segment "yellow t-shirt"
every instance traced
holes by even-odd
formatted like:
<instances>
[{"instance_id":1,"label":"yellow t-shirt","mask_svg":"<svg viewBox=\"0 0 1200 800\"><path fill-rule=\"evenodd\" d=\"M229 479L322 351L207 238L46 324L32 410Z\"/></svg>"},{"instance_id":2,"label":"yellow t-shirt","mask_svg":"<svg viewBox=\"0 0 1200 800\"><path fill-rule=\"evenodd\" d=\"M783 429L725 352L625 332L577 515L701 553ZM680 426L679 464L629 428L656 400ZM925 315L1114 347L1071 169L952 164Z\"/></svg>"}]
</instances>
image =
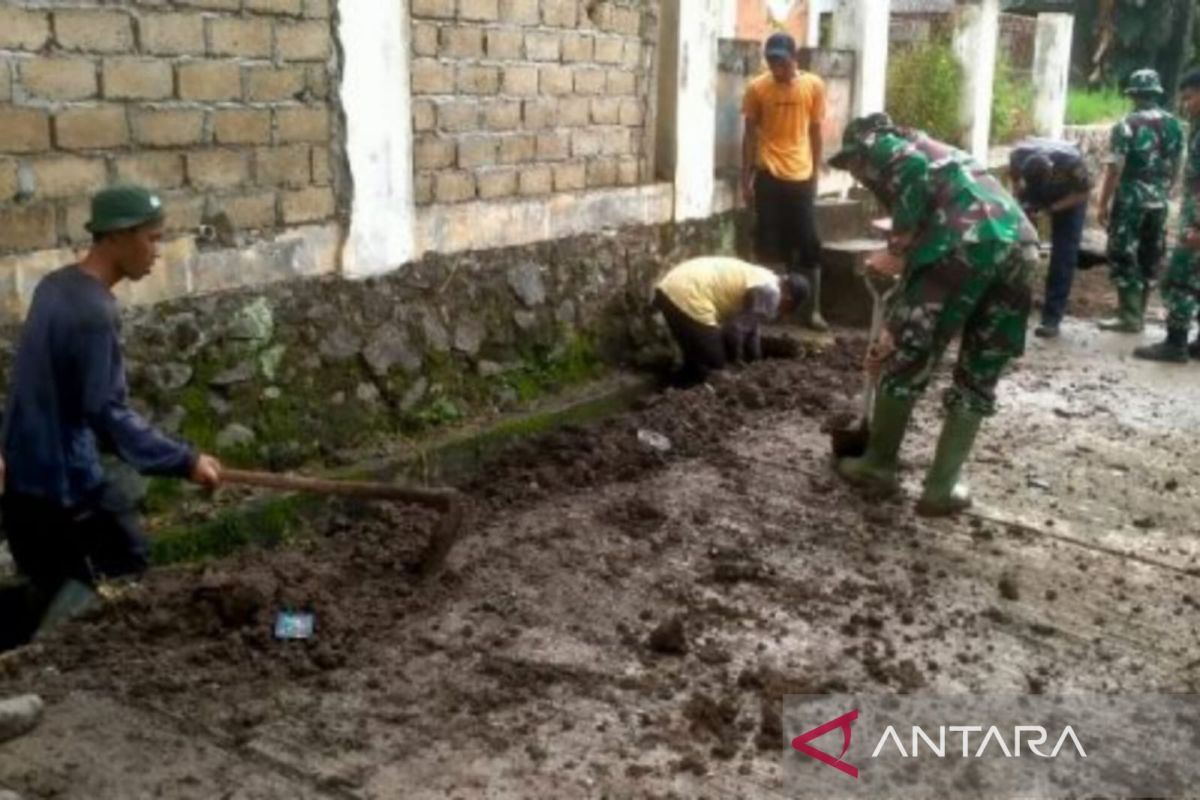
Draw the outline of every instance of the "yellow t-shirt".
<instances>
[{"instance_id":1,"label":"yellow t-shirt","mask_svg":"<svg viewBox=\"0 0 1200 800\"><path fill-rule=\"evenodd\" d=\"M783 180L804 181L813 176L813 156L809 133L810 123L824 123L826 109L824 85L820 78L811 73L799 71L790 83L780 83L768 72L752 80L747 87L743 100L743 115L758 124L758 150L756 167L768 170L775 177Z\"/></svg>"},{"instance_id":2,"label":"yellow t-shirt","mask_svg":"<svg viewBox=\"0 0 1200 800\"><path fill-rule=\"evenodd\" d=\"M747 291L760 286L774 284L779 276L771 270L731 257L712 256L692 259L675 266L661 279L657 286L676 307L701 324L717 326L742 311Z\"/></svg>"}]
</instances>

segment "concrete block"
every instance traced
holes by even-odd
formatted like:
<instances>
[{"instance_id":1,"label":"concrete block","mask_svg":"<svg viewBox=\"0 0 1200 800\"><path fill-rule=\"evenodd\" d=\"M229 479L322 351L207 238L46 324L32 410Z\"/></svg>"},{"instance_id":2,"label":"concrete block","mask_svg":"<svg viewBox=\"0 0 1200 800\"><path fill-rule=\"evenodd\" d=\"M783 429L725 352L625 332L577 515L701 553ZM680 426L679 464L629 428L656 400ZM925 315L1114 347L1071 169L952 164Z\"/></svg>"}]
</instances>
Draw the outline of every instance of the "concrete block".
<instances>
[{"instance_id":1,"label":"concrete block","mask_svg":"<svg viewBox=\"0 0 1200 800\"><path fill-rule=\"evenodd\" d=\"M283 223L289 225L324 220L333 216L336 206L333 191L327 187L313 187L313 188L284 192L280 200Z\"/></svg>"},{"instance_id":2,"label":"concrete block","mask_svg":"<svg viewBox=\"0 0 1200 800\"><path fill-rule=\"evenodd\" d=\"M444 171L436 174L434 178L434 196L437 203L456 203L474 199L476 190L474 177L471 173L465 172Z\"/></svg>"},{"instance_id":3,"label":"concrete block","mask_svg":"<svg viewBox=\"0 0 1200 800\"><path fill-rule=\"evenodd\" d=\"M295 99L305 90L306 76L303 67L249 67L244 69L246 99L251 102L277 102ZM237 87L237 82L233 81L231 87Z\"/></svg>"},{"instance_id":4,"label":"concrete block","mask_svg":"<svg viewBox=\"0 0 1200 800\"><path fill-rule=\"evenodd\" d=\"M134 140L141 145L152 147L169 147L201 144L204 140L204 112L197 110L133 110L132 115L132 123Z\"/></svg>"},{"instance_id":5,"label":"concrete block","mask_svg":"<svg viewBox=\"0 0 1200 800\"><path fill-rule=\"evenodd\" d=\"M191 13L159 13L142 15L138 22L142 51L156 55L201 55L205 53L204 20L200 15Z\"/></svg>"},{"instance_id":6,"label":"concrete block","mask_svg":"<svg viewBox=\"0 0 1200 800\"><path fill-rule=\"evenodd\" d=\"M266 109L221 109L215 112L213 126L215 143L228 145L245 144L265 145L271 143L272 123L271 112Z\"/></svg>"},{"instance_id":7,"label":"concrete block","mask_svg":"<svg viewBox=\"0 0 1200 800\"><path fill-rule=\"evenodd\" d=\"M510 168L495 168L478 171L477 176L478 196L482 199L494 199L511 196L517 193L518 179L518 173L516 169Z\"/></svg>"},{"instance_id":8,"label":"concrete block","mask_svg":"<svg viewBox=\"0 0 1200 800\"><path fill-rule=\"evenodd\" d=\"M188 183L193 187L199 189L223 189L241 186L249 181L249 166L247 153L240 151L222 149L197 151L186 154L186 171Z\"/></svg>"},{"instance_id":9,"label":"concrete block","mask_svg":"<svg viewBox=\"0 0 1200 800\"><path fill-rule=\"evenodd\" d=\"M327 61L332 54L333 33L327 21L321 20L298 22L277 22L275 29L275 35L277 58L287 61Z\"/></svg>"},{"instance_id":10,"label":"concrete block","mask_svg":"<svg viewBox=\"0 0 1200 800\"><path fill-rule=\"evenodd\" d=\"M0 109L0 151L11 153L28 153L46 150L50 145L50 130L49 117L46 111L39 109L16 108L9 106Z\"/></svg>"},{"instance_id":11,"label":"concrete block","mask_svg":"<svg viewBox=\"0 0 1200 800\"><path fill-rule=\"evenodd\" d=\"M639 183L640 173L640 168L639 159L632 156L621 157L618 163L618 184L625 186L631 186Z\"/></svg>"},{"instance_id":12,"label":"concrete block","mask_svg":"<svg viewBox=\"0 0 1200 800\"><path fill-rule=\"evenodd\" d=\"M275 111L276 121L276 133L280 144L301 142L324 143L330 141L330 118L328 108L286 108Z\"/></svg>"},{"instance_id":13,"label":"concrete block","mask_svg":"<svg viewBox=\"0 0 1200 800\"><path fill-rule=\"evenodd\" d=\"M599 188L612 186L617 184L619 175L619 163L617 159L611 158L598 158L589 162L587 168L587 183L589 188Z\"/></svg>"},{"instance_id":14,"label":"concrete block","mask_svg":"<svg viewBox=\"0 0 1200 800\"><path fill-rule=\"evenodd\" d=\"M561 57L561 33L556 32L534 31L525 34L525 39L524 43L526 58L531 61L558 62Z\"/></svg>"},{"instance_id":15,"label":"concrete block","mask_svg":"<svg viewBox=\"0 0 1200 800\"><path fill-rule=\"evenodd\" d=\"M559 126L559 105L560 101L554 98L539 98L532 100L523 101L522 126L528 130L539 130Z\"/></svg>"},{"instance_id":16,"label":"concrete block","mask_svg":"<svg viewBox=\"0 0 1200 800\"><path fill-rule=\"evenodd\" d=\"M626 39L624 43L623 53L620 62L625 69L637 71L643 68L642 60L643 56L643 48L640 41Z\"/></svg>"},{"instance_id":17,"label":"concrete block","mask_svg":"<svg viewBox=\"0 0 1200 800\"><path fill-rule=\"evenodd\" d=\"M501 140L498 159L500 163L505 164L522 163L531 161L535 158L536 150L536 137L528 134L517 135L505 137Z\"/></svg>"},{"instance_id":18,"label":"concrete block","mask_svg":"<svg viewBox=\"0 0 1200 800\"><path fill-rule=\"evenodd\" d=\"M498 141L495 137L485 136L469 136L459 140L457 147L457 164L460 169L474 169L474 168L494 165L497 159Z\"/></svg>"},{"instance_id":19,"label":"concrete block","mask_svg":"<svg viewBox=\"0 0 1200 800\"><path fill-rule=\"evenodd\" d=\"M471 21L482 21L489 22L500 19L498 0L459 0L458 14L460 19Z\"/></svg>"},{"instance_id":20,"label":"concrete block","mask_svg":"<svg viewBox=\"0 0 1200 800\"><path fill-rule=\"evenodd\" d=\"M432 170L449 168L455 163L456 147L454 141L434 136L420 136L415 139L413 155L414 161L414 168L418 170Z\"/></svg>"},{"instance_id":21,"label":"concrete block","mask_svg":"<svg viewBox=\"0 0 1200 800\"><path fill-rule=\"evenodd\" d=\"M180 99L197 102L212 102L238 100L242 97L242 70L237 61L200 61L182 64L178 68L178 85Z\"/></svg>"},{"instance_id":22,"label":"concrete block","mask_svg":"<svg viewBox=\"0 0 1200 800\"><path fill-rule=\"evenodd\" d=\"M434 103L429 100L417 99L412 102L412 109L413 129L417 132L425 132L433 130L436 126L436 108Z\"/></svg>"},{"instance_id":23,"label":"concrete block","mask_svg":"<svg viewBox=\"0 0 1200 800\"><path fill-rule=\"evenodd\" d=\"M607 85L607 77L604 70L591 68L581 68L574 71L574 93L582 95L604 95Z\"/></svg>"},{"instance_id":24,"label":"concrete block","mask_svg":"<svg viewBox=\"0 0 1200 800\"><path fill-rule=\"evenodd\" d=\"M95 149L119 147L128 144L130 137L125 107L121 106L95 106L97 107L68 109L60 112L54 118L55 140L57 147L67 149Z\"/></svg>"},{"instance_id":25,"label":"concrete block","mask_svg":"<svg viewBox=\"0 0 1200 800\"><path fill-rule=\"evenodd\" d=\"M538 134L536 156L539 161L559 161L564 160L570 156L571 148L571 133L558 131Z\"/></svg>"},{"instance_id":26,"label":"concrete block","mask_svg":"<svg viewBox=\"0 0 1200 800\"><path fill-rule=\"evenodd\" d=\"M464 59L481 59L484 54L484 29L474 26L449 26L440 28L438 52L442 57Z\"/></svg>"},{"instance_id":27,"label":"concrete block","mask_svg":"<svg viewBox=\"0 0 1200 800\"><path fill-rule=\"evenodd\" d=\"M311 18L316 18L327 19L331 17L331 0L304 0L304 16Z\"/></svg>"},{"instance_id":28,"label":"concrete block","mask_svg":"<svg viewBox=\"0 0 1200 800\"><path fill-rule=\"evenodd\" d=\"M20 183L18 177L17 160L9 158L0 158L0 204L12 201L20 190Z\"/></svg>"},{"instance_id":29,"label":"concrete block","mask_svg":"<svg viewBox=\"0 0 1200 800\"><path fill-rule=\"evenodd\" d=\"M625 40L616 36L605 36L596 38L594 49L594 60L601 64L608 64L613 65L620 64L624 56Z\"/></svg>"},{"instance_id":30,"label":"concrete block","mask_svg":"<svg viewBox=\"0 0 1200 800\"><path fill-rule=\"evenodd\" d=\"M572 69L564 66L544 66L539 68L539 92L544 95L566 95L571 93L574 86Z\"/></svg>"},{"instance_id":31,"label":"concrete block","mask_svg":"<svg viewBox=\"0 0 1200 800\"><path fill-rule=\"evenodd\" d=\"M620 69L622 70L609 70L607 73L607 92L611 95L632 95L636 94L637 81L637 75L634 71Z\"/></svg>"},{"instance_id":32,"label":"concrete block","mask_svg":"<svg viewBox=\"0 0 1200 800\"><path fill-rule=\"evenodd\" d=\"M128 100L159 100L172 97L174 93L174 77L171 63L158 59L134 58L108 58L103 61L102 71L103 79L103 91L105 99Z\"/></svg>"},{"instance_id":33,"label":"concrete block","mask_svg":"<svg viewBox=\"0 0 1200 800\"><path fill-rule=\"evenodd\" d=\"M519 182L519 193L524 196L548 194L553 190L553 173L550 166L533 166L520 169Z\"/></svg>"},{"instance_id":34,"label":"concrete block","mask_svg":"<svg viewBox=\"0 0 1200 800\"><path fill-rule=\"evenodd\" d=\"M174 153L149 152L135 155L121 156L116 159L116 173L118 181L125 183L135 183L157 189L172 189L183 185L185 175L182 155Z\"/></svg>"},{"instance_id":35,"label":"concrete block","mask_svg":"<svg viewBox=\"0 0 1200 800\"><path fill-rule=\"evenodd\" d=\"M304 12L304 0L245 0L244 10L259 13L299 16Z\"/></svg>"},{"instance_id":36,"label":"concrete block","mask_svg":"<svg viewBox=\"0 0 1200 800\"><path fill-rule=\"evenodd\" d=\"M53 247L57 244L57 225L55 208L50 202L30 205L20 205L0 207L0 251L24 250Z\"/></svg>"},{"instance_id":37,"label":"concrete block","mask_svg":"<svg viewBox=\"0 0 1200 800\"><path fill-rule=\"evenodd\" d=\"M209 52L213 55L249 58L270 58L272 54L272 22L267 18L257 18L218 17L208 20Z\"/></svg>"},{"instance_id":38,"label":"concrete block","mask_svg":"<svg viewBox=\"0 0 1200 800\"><path fill-rule=\"evenodd\" d=\"M414 200L417 205L431 204L434 200L434 177L432 173L425 172L416 174L414 182Z\"/></svg>"},{"instance_id":39,"label":"concrete block","mask_svg":"<svg viewBox=\"0 0 1200 800\"><path fill-rule=\"evenodd\" d=\"M414 56L423 57L421 56L433 57L438 54L439 42L439 27L434 23L416 21L412 22L412 51Z\"/></svg>"},{"instance_id":40,"label":"concrete block","mask_svg":"<svg viewBox=\"0 0 1200 800\"><path fill-rule=\"evenodd\" d=\"M613 8L611 19L611 29L616 33L626 36L640 36L642 29L642 11L637 8Z\"/></svg>"},{"instance_id":41,"label":"concrete block","mask_svg":"<svg viewBox=\"0 0 1200 800\"><path fill-rule=\"evenodd\" d=\"M500 0L500 12L502 20L524 26L538 23L540 19L540 13L539 0Z\"/></svg>"},{"instance_id":42,"label":"concrete block","mask_svg":"<svg viewBox=\"0 0 1200 800\"><path fill-rule=\"evenodd\" d=\"M504 60L521 59L523 51L523 36L520 31L500 28L489 28L485 35L487 57L491 59ZM505 16L505 20L511 20L511 17Z\"/></svg>"},{"instance_id":43,"label":"concrete block","mask_svg":"<svg viewBox=\"0 0 1200 800\"><path fill-rule=\"evenodd\" d=\"M456 89L459 93L478 95L492 95L498 93L500 86L500 68L489 66L459 65L456 72Z\"/></svg>"},{"instance_id":44,"label":"concrete block","mask_svg":"<svg viewBox=\"0 0 1200 800\"><path fill-rule=\"evenodd\" d=\"M587 185L586 176L586 162L571 162L569 163L557 164L553 166L554 192L560 192L577 191L585 189Z\"/></svg>"},{"instance_id":45,"label":"concrete block","mask_svg":"<svg viewBox=\"0 0 1200 800\"><path fill-rule=\"evenodd\" d=\"M94 53L130 53L134 48L132 17L124 9L113 8L98 10L60 10L53 13L55 40L62 49Z\"/></svg>"},{"instance_id":46,"label":"concrete block","mask_svg":"<svg viewBox=\"0 0 1200 800\"><path fill-rule=\"evenodd\" d=\"M558 124L565 127L582 127L590 124L591 98L587 97L568 97L559 101L559 113Z\"/></svg>"},{"instance_id":47,"label":"concrete block","mask_svg":"<svg viewBox=\"0 0 1200 800\"><path fill-rule=\"evenodd\" d=\"M49 14L42 10L24 9L10 6L0 7L0 49L8 49L34 51L42 49L50 39L51 30Z\"/></svg>"},{"instance_id":48,"label":"concrete block","mask_svg":"<svg viewBox=\"0 0 1200 800\"><path fill-rule=\"evenodd\" d=\"M85 58L38 58L20 62L20 83L28 94L42 99L66 101L88 99L96 97L98 90L97 70L95 62Z\"/></svg>"},{"instance_id":49,"label":"concrete block","mask_svg":"<svg viewBox=\"0 0 1200 800\"><path fill-rule=\"evenodd\" d=\"M487 130L498 132L517 130L522 126L522 105L521 101L500 100L490 102L484 105L483 109L484 125Z\"/></svg>"},{"instance_id":50,"label":"concrete block","mask_svg":"<svg viewBox=\"0 0 1200 800\"><path fill-rule=\"evenodd\" d=\"M576 158L583 158L600 155L603 144L603 133L591 127L572 131L572 156Z\"/></svg>"},{"instance_id":51,"label":"concrete block","mask_svg":"<svg viewBox=\"0 0 1200 800\"><path fill-rule=\"evenodd\" d=\"M605 155L625 155L632 152L633 144L631 129L621 127L603 128L602 135L602 143L601 152Z\"/></svg>"},{"instance_id":52,"label":"concrete block","mask_svg":"<svg viewBox=\"0 0 1200 800\"><path fill-rule=\"evenodd\" d=\"M413 59L411 78L411 89L413 94L450 94L454 92L455 84L455 71L453 65L445 64L433 59L423 58Z\"/></svg>"},{"instance_id":53,"label":"concrete block","mask_svg":"<svg viewBox=\"0 0 1200 800\"><path fill-rule=\"evenodd\" d=\"M591 100L591 121L598 125L616 125L620 123L621 98L604 97Z\"/></svg>"},{"instance_id":54,"label":"concrete block","mask_svg":"<svg viewBox=\"0 0 1200 800\"><path fill-rule=\"evenodd\" d=\"M333 179L333 171L329 149L321 147L314 147L311 154L312 178L314 184L320 186L326 186L331 184Z\"/></svg>"},{"instance_id":55,"label":"concrete block","mask_svg":"<svg viewBox=\"0 0 1200 800\"><path fill-rule=\"evenodd\" d=\"M441 19L452 19L455 15L456 0L411 0L411 12L414 17L427 17Z\"/></svg>"},{"instance_id":56,"label":"concrete block","mask_svg":"<svg viewBox=\"0 0 1200 800\"><path fill-rule=\"evenodd\" d=\"M542 21L544 25L552 27L575 28L577 23L577 8L579 4L576 0L542 0Z\"/></svg>"},{"instance_id":57,"label":"concrete block","mask_svg":"<svg viewBox=\"0 0 1200 800\"><path fill-rule=\"evenodd\" d=\"M285 186L298 188L309 185L311 179L310 166L310 149L307 145L298 144L292 145L257 149L255 153L255 182L261 186Z\"/></svg>"},{"instance_id":58,"label":"concrete block","mask_svg":"<svg viewBox=\"0 0 1200 800\"><path fill-rule=\"evenodd\" d=\"M594 59L594 45L595 39L590 35L582 33L569 33L563 35L562 44L562 60L567 63L590 62Z\"/></svg>"},{"instance_id":59,"label":"concrete block","mask_svg":"<svg viewBox=\"0 0 1200 800\"><path fill-rule=\"evenodd\" d=\"M437 128L443 131L454 132L477 131L479 127L480 105L472 100L450 100L436 103L437 121Z\"/></svg>"},{"instance_id":60,"label":"concrete block","mask_svg":"<svg viewBox=\"0 0 1200 800\"><path fill-rule=\"evenodd\" d=\"M516 96L536 96L539 91L539 76L537 68L526 66L505 66L502 71L502 90L505 95Z\"/></svg>"},{"instance_id":61,"label":"concrete block","mask_svg":"<svg viewBox=\"0 0 1200 800\"><path fill-rule=\"evenodd\" d=\"M87 158L72 156L61 156L33 160L30 165L34 183L35 197L56 199L89 194L107 183L107 166L103 158Z\"/></svg>"},{"instance_id":62,"label":"concrete block","mask_svg":"<svg viewBox=\"0 0 1200 800\"><path fill-rule=\"evenodd\" d=\"M632 127L641 126L644 122L644 102L636 98L621 98L619 102L619 116L618 120L619 124Z\"/></svg>"}]
</instances>

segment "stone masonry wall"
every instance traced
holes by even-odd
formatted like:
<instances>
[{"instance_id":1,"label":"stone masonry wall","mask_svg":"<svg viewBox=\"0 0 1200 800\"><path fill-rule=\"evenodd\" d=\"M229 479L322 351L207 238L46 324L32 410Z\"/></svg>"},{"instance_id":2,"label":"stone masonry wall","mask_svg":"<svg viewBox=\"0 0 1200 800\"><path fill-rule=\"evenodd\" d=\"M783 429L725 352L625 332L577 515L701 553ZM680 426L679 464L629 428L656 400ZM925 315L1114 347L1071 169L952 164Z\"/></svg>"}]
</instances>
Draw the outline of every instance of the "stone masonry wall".
<instances>
[{"instance_id":1,"label":"stone masonry wall","mask_svg":"<svg viewBox=\"0 0 1200 800\"><path fill-rule=\"evenodd\" d=\"M294 226L328 221L335 216L339 167L335 137L332 0L109 0L103 3L56 0L5 0L0 9L0 255L79 245L86 241L87 195L109 182L137 181L164 191L170 232L192 232L203 222L212 223L224 245L246 232L272 232Z\"/></svg>"},{"instance_id":2,"label":"stone masonry wall","mask_svg":"<svg viewBox=\"0 0 1200 800\"><path fill-rule=\"evenodd\" d=\"M650 181L650 145L646 140L658 23L657 3L650 0L412 0L412 76L416 202L423 204L542 195Z\"/></svg>"}]
</instances>

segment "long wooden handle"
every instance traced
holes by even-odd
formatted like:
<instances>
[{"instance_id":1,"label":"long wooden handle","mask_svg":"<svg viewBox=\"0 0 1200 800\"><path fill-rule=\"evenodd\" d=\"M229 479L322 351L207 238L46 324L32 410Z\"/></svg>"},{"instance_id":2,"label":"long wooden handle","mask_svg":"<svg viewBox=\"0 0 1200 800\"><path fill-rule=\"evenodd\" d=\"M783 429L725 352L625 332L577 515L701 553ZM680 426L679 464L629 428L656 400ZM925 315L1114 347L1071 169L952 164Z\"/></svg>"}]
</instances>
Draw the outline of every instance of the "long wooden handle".
<instances>
[{"instance_id":1,"label":"long wooden handle","mask_svg":"<svg viewBox=\"0 0 1200 800\"><path fill-rule=\"evenodd\" d=\"M223 468L221 472L222 482L293 491L300 491L320 494L403 501L437 508L444 511L453 507L459 495L453 490L417 488L393 484L371 482L330 480L274 473Z\"/></svg>"}]
</instances>

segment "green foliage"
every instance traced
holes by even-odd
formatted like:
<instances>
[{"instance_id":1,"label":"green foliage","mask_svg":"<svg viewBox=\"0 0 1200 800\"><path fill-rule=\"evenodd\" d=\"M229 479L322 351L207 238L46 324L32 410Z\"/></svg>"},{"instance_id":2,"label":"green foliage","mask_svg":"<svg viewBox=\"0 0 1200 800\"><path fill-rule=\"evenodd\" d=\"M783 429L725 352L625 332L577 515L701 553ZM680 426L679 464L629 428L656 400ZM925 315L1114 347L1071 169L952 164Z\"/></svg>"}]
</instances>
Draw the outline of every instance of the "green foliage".
<instances>
[{"instance_id":1,"label":"green foliage","mask_svg":"<svg viewBox=\"0 0 1200 800\"><path fill-rule=\"evenodd\" d=\"M1093 91L1071 89L1068 97L1067 123L1074 125L1090 125L1117 121L1131 109L1131 102L1116 88L1104 88Z\"/></svg>"},{"instance_id":2,"label":"green foliage","mask_svg":"<svg viewBox=\"0 0 1200 800\"><path fill-rule=\"evenodd\" d=\"M165 530L153 536L151 540L151 559L154 564L162 565L223 557L248 546L273 547L301 537L307 530L303 523L314 511L322 499L311 495L289 495L264 501L249 509L237 508L220 513L216 518L196 526L181 526Z\"/></svg>"},{"instance_id":3,"label":"green foliage","mask_svg":"<svg viewBox=\"0 0 1200 800\"><path fill-rule=\"evenodd\" d=\"M893 55L888 65L886 110L897 123L923 130L934 137L952 143L961 142L962 132L959 112L964 83L964 71L951 46L943 41L933 41L917 45Z\"/></svg>"},{"instance_id":4,"label":"green foliage","mask_svg":"<svg viewBox=\"0 0 1200 800\"><path fill-rule=\"evenodd\" d=\"M1034 130L1034 94L1031 82L1020 77L1006 54L1001 49L997 55L993 88L991 127L990 137L993 144L1008 144L1031 134Z\"/></svg>"}]
</instances>

